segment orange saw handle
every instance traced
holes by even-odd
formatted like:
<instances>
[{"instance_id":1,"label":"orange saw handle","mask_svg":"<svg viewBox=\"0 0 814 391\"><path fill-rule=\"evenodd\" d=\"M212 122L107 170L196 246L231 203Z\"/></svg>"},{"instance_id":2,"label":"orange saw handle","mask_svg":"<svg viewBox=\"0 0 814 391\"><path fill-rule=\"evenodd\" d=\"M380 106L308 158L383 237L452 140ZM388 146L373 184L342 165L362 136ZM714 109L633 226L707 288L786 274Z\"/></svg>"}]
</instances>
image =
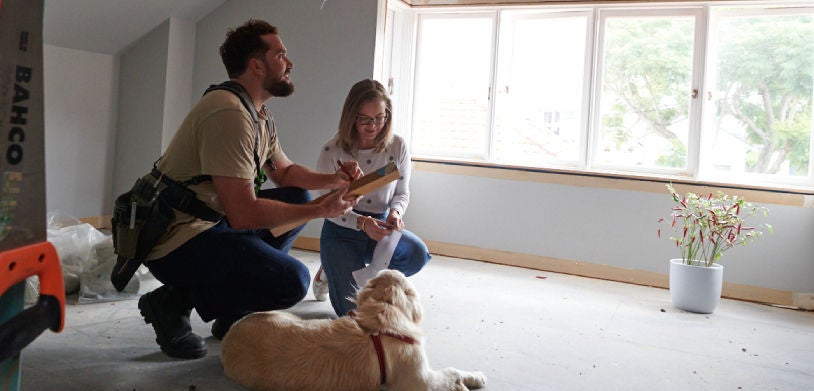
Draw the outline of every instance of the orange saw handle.
<instances>
[{"instance_id":1,"label":"orange saw handle","mask_svg":"<svg viewBox=\"0 0 814 391\"><path fill-rule=\"evenodd\" d=\"M59 332L63 329L65 301L64 284L61 267L57 253L52 244L47 241L10 250L0 253L0 294L29 277L35 275L39 276L40 294L36 304L20 312L15 316L0 325L0 362L16 355L47 328L55 332Z\"/></svg>"}]
</instances>

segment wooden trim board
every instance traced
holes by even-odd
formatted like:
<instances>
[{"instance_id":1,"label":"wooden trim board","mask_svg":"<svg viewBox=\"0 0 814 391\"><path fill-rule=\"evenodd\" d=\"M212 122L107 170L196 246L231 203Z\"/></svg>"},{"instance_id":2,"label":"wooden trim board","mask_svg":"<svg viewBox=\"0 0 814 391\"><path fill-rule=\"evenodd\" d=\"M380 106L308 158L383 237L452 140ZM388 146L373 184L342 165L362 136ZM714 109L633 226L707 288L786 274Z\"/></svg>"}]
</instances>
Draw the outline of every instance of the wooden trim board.
<instances>
[{"instance_id":1,"label":"wooden trim board","mask_svg":"<svg viewBox=\"0 0 814 391\"><path fill-rule=\"evenodd\" d=\"M385 166L375 171L371 172L356 180L351 182L347 194L344 198L349 199L357 196L364 195L400 177L400 174L395 163L391 162ZM271 229L271 233L275 236L279 236L292 229L309 221L311 219L301 219L292 223ZM309 202L309 204L315 204L320 202L331 193L327 193Z\"/></svg>"},{"instance_id":2,"label":"wooden trim board","mask_svg":"<svg viewBox=\"0 0 814 391\"><path fill-rule=\"evenodd\" d=\"M100 215L98 216L80 218L79 220L83 223L89 224L98 229L111 229L111 223L112 215Z\"/></svg>"},{"instance_id":3,"label":"wooden trim board","mask_svg":"<svg viewBox=\"0 0 814 391\"><path fill-rule=\"evenodd\" d=\"M298 236L295 240L293 247L303 250L313 251L318 253L320 249L320 242L319 238L315 238L309 237Z\"/></svg>"},{"instance_id":4,"label":"wooden trim board","mask_svg":"<svg viewBox=\"0 0 814 391\"><path fill-rule=\"evenodd\" d=\"M481 248L470 246L434 241L425 241L432 254L482 261L499 264L580 276L633 284L667 289L669 281L668 275L655 272L629 269L606 265L527 254ZM734 283L724 282L722 296L726 298L794 308L793 292ZM295 240L294 247L305 250L314 251L319 251L319 238L300 237Z\"/></svg>"},{"instance_id":5,"label":"wooden trim board","mask_svg":"<svg viewBox=\"0 0 814 391\"><path fill-rule=\"evenodd\" d=\"M680 193L691 191L700 194L714 193L720 190L732 195L736 195L750 202L803 207L814 207L814 194L809 190L800 190L772 188L742 188L732 185L713 183L704 183L695 181L653 177L637 177L632 175L604 176L565 170L553 170L537 171L533 169L509 168L485 164L472 165L443 163L445 162L418 161L414 159L413 172L420 171L445 174L539 183L547 183L572 186L655 193L667 195L666 184L672 182Z\"/></svg>"},{"instance_id":6,"label":"wooden trim board","mask_svg":"<svg viewBox=\"0 0 814 391\"><path fill-rule=\"evenodd\" d=\"M560 273L661 288L668 288L668 275L654 272L621 268L612 266L519 253L434 241L425 241L432 254L475 260L499 264ZM728 282L724 282L722 297L727 298L795 308L797 304L794 300L795 292ZM299 249L320 252L319 238L300 236L295 240L294 247ZM89 223L98 228L107 228L110 223L110 215L81 218L82 222Z\"/></svg>"}]
</instances>

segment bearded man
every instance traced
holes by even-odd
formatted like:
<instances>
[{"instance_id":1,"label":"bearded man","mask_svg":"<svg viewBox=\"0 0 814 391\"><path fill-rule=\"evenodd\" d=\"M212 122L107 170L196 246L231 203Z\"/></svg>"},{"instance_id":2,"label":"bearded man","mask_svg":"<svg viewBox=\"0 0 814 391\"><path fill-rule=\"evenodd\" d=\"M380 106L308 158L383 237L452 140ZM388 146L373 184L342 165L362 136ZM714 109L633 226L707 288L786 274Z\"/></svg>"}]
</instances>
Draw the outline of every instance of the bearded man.
<instances>
[{"instance_id":1,"label":"bearded man","mask_svg":"<svg viewBox=\"0 0 814 391\"><path fill-rule=\"evenodd\" d=\"M248 313L288 308L302 300L308 291L310 277L307 266L287 254L302 226L276 237L269 232L272 228L315 218L330 218L349 212L359 199L344 200L349 182L363 174L355 163L349 162L332 173L318 173L289 160L280 145L275 123L263 104L272 97L286 97L295 91L290 76L293 65L276 27L262 20L251 20L229 31L219 51L230 80L224 84L228 89L210 88L189 112L163 155L156 164L154 172L184 184L207 206L225 217L213 222L174 209L175 218L166 233L152 249L144 263L163 285L141 297L137 305L146 322L153 326L161 350L171 357L190 359L207 355L204 339L193 333L190 324L191 309L195 309L205 323L214 320L211 330L214 337L222 339L233 323ZM312 203L308 190L338 189L319 203ZM269 178L278 186L260 191L257 178Z\"/></svg>"}]
</instances>

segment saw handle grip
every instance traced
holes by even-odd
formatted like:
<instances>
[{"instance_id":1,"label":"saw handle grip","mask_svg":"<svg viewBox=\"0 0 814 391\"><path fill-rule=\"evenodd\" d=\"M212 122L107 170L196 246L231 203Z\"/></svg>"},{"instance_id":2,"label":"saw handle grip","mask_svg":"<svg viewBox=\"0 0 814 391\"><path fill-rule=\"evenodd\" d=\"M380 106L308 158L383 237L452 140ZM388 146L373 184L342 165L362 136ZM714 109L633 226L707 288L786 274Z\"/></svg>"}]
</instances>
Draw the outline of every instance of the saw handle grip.
<instances>
[{"instance_id":1,"label":"saw handle grip","mask_svg":"<svg viewBox=\"0 0 814 391\"><path fill-rule=\"evenodd\" d=\"M27 278L34 275L39 277L40 294L36 304L20 312L0 325L0 362L15 355L44 331L48 328L55 332L60 332L64 325L65 292L61 267L56 250L51 243L46 241L5 251L0 253L0 295Z\"/></svg>"},{"instance_id":2,"label":"saw handle grip","mask_svg":"<svg viewBox=\"0 0 814 391\"><path fill-rule=\"evenodd\" d=\"M59 307L60 304L57 298L50 295L42 295L41 293L36 304L22 311L6 322L0 325L0 362L15 356L24 348L41 334L44 330L49 328L53 331L57 331L61 324L61 316L62 312Z\"/></svg>"}]
</instances>

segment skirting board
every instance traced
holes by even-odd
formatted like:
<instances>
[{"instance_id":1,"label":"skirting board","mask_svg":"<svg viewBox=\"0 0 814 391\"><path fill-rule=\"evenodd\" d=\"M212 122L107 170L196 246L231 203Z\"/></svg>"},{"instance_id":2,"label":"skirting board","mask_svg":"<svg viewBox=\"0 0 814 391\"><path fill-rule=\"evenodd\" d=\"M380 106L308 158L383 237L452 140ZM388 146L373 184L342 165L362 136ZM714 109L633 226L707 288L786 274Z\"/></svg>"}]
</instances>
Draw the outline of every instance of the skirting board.
<instances>
[{"instance_id":1,"label":"skirting board","mask_svg":"<svg viewBox=\"0 0 814 391\"><path fill-rule=\"evenodd\" d=\"M83 223L89 224L98 229L111 229L111 223L112 215L102 215L98 216L88 217L78 219Z\"/></svg>"},{"instance_id":2,"label":"skirting board","mask_svg":"<svg viewBox=\"0 0 814 391\"><path fill-rule=\"evenodd\" d=\"M654 272L630 269L571 260L560 259L529 254L517 253L442 242L426 241L427 246L432 254L482 261L504 265L522 267L537 270L568 274L613 281L668 289L668 275ZM799 305L800 300L793 300L797 295L793 292L734 283L724 282L722 297L734 299L793 308L808 308ZM293 246L304 250L319 251L319 239L299 236Z\"/></svg>"},{"instance_id":3,"label":"skirting board","mask_svg":"<svg viewBox=\"0 0 814 391\"><path fill-rule=\"evenodd\" d=\"M553 258L536 255L481 248L472 246L432 241L425 241L432 254L482 261L499 264L614 281L668 289L668 276L664 274L571 260ZM810 310L814 309L814 293L802 293L724 282L722 296L727 298L780 306ZM299 236L293 246L304 250L319 251L319 238ZM110 215L105 215L79 219L101 229L110 227Z\"/></svg>"}]
</instances>

